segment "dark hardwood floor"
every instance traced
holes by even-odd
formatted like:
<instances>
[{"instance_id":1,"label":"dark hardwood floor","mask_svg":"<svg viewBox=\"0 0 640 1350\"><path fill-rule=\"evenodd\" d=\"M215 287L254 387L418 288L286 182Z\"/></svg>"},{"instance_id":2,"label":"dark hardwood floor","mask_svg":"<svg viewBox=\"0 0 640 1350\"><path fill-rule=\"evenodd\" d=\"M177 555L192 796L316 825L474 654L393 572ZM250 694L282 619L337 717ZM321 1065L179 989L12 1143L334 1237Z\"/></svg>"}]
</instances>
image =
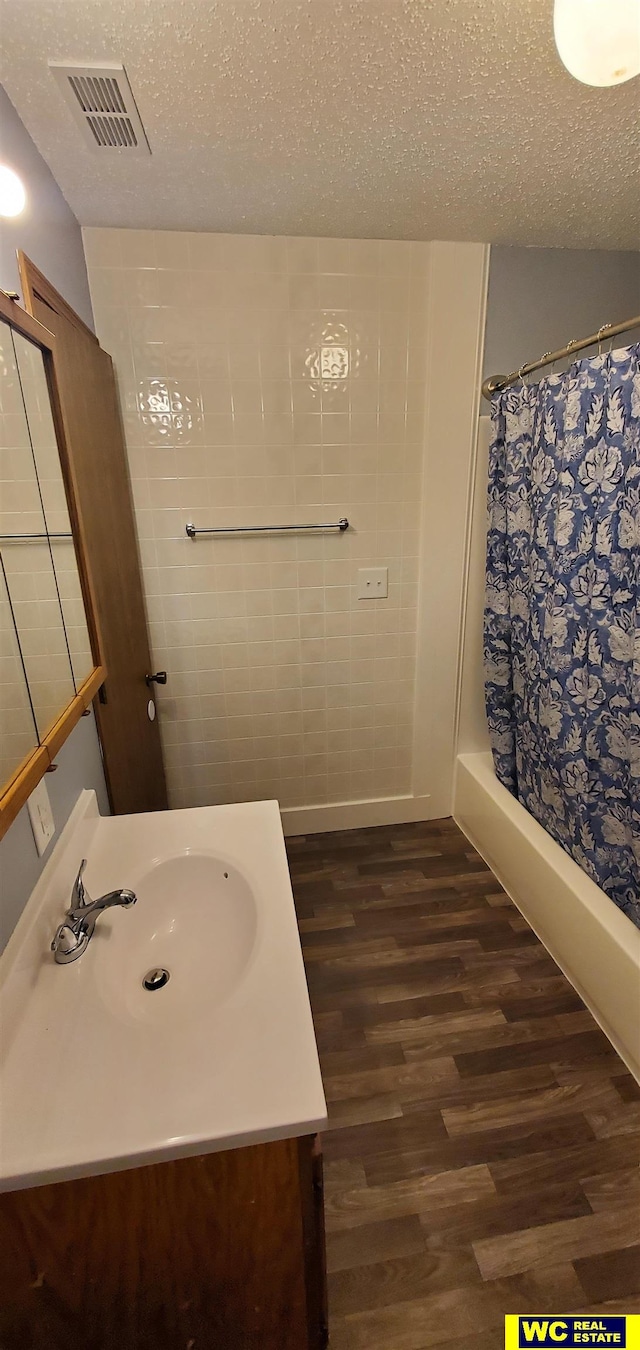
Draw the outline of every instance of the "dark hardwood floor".
<instances>
[{"instance_id":1,"label":"dark hardwood floor","mask_svg":"<svg viewBox=\"0 0 640 1350\"><path fill-rule=\"evenodd\" d=\"M640 1138L640 1090L585 1007L483 862L451 820L289 839L287 845L329 1110L329 1126L324 1137L331 1350L419 1350L445 1343L449 1350L503 1350L505 1313L640 1312L640 1192L637 1168Z\"/></svg>"}]
</instances>

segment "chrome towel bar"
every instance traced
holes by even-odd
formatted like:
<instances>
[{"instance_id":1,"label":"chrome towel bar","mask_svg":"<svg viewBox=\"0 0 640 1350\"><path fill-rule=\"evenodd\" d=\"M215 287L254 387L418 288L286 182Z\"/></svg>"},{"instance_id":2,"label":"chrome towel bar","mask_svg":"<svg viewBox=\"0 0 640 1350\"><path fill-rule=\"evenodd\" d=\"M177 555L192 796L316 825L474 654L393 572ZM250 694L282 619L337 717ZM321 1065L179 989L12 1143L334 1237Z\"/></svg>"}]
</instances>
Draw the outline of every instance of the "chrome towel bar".
<instances>
[{"instance_id":1,"label":"chrome towel bar","mask_svg":"<svg viewBox=\"0 0 640 1350\"><path fill-rule=\"evenodd\" d=\"M344 533L349 527L349 521L346 517L336 522L320 523L307 523L287 525L267 525L239 527L235 526L208 528L197 527L192 523L187 523L185 529L189 538L194 539L199 535L222 535L267 532L272 533L305 531L309 530L314 531L338 530Z\"/></svg>"}]
</instances>

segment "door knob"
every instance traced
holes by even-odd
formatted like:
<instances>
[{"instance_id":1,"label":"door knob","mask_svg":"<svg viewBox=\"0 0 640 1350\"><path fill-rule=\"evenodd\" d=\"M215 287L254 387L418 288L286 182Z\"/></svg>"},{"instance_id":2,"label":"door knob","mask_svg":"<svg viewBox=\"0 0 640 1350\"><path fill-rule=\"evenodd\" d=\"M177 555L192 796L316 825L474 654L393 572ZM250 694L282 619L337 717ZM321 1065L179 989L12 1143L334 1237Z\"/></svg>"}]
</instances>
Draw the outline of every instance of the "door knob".
<instances>
[{"instance_id":1,"label":"door knob","mask_svg":"<svg viewBox=\"0 0 640 1350\"><path fill-rule=\"evenodd\" d=\"M145 680L148 687L154 682L160 685L166 685L167 681L167 671L160 671L153 674L146 674Z\"/></svg>"}]
</instances>

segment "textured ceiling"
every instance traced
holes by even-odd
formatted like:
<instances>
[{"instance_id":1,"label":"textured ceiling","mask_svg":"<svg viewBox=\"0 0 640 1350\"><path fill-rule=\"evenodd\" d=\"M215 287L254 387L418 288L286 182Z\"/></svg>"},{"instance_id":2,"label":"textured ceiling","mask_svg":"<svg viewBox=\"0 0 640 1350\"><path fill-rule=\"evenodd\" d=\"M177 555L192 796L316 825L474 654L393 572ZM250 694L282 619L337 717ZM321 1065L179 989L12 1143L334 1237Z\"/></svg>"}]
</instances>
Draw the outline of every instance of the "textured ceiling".
<instances>
[{"instance_id":1,"label":"textured ceiling","mask_svg":"<svg viewBox=\"0 0 640 1350\"><path fill-rule=\"evenodd\" d=\"M241 232L382 237L468 239L580 247L640 247L640 79L612 89L588 89L571 78L557 59L552 36L553 0L284 0L0 0L4 86L82 224ZM121 60L126 66L153 153L148 160L92 151L85 143L47 68L48 59L84 61Z\"/></svg>"}]
</instances>

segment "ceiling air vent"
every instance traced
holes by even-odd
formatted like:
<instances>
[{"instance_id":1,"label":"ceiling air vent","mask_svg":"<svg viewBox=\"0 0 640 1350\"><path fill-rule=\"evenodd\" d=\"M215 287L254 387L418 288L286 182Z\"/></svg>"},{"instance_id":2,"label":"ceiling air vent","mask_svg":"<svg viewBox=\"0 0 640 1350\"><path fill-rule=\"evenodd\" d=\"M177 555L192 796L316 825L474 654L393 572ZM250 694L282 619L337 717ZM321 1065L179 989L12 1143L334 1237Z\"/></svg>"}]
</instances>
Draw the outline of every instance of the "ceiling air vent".
<instances>
[{"instance_id":1,"label":"ceiling air vent","mask_svg":"<svg viewBox=\"0 0 640 1350\"><path fill-rule=\"evenodd\" d=\"M149 155L150 149L124 67L119 64L103 66L84 65L52 62L50 68L76 121L93 149L108 150Z\"/></svg>"}]
</instances>

